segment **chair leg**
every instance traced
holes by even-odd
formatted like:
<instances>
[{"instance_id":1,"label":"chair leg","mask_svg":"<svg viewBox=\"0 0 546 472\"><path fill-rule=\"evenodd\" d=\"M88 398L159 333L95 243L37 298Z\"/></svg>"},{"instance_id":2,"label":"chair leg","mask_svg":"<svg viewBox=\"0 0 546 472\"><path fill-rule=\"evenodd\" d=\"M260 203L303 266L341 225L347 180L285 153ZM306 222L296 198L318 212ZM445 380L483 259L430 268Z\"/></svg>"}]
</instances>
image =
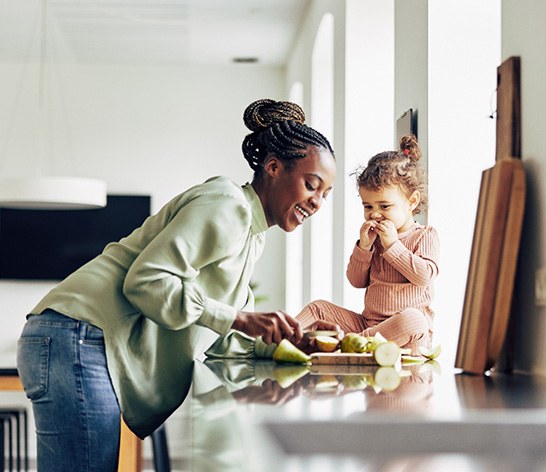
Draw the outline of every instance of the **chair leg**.
<instances>
[{"instance_id":1,"label":"chair leg","mask_svg":"<svg viewBox=\"0 0 546 472\"><path fill-rule=\"evenodd\" d=\"M158 472L171 472L171 467L169 454L167 440L165 425L163 424L153 432L151 436L152 442L153 456L155 471Z\"/></svg>"}]
</instances>

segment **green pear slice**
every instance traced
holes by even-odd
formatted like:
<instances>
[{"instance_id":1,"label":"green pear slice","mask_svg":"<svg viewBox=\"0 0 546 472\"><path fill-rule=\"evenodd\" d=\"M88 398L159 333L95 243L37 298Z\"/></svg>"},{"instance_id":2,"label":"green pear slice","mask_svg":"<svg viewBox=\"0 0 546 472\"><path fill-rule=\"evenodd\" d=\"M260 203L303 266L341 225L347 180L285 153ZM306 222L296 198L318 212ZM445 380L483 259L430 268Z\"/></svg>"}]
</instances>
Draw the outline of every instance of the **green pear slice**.
<instances>
[{"instance_id":1,"label":"green pear slice","mask_svg":"<svg viewBox=\"0 0 546 472\"><path fill-rule=\"evenodd\" d=\"M333 352L337 350L339 346L339 340L336 338L328 336L315 336L315 344L319 351L324 352Z\"/></svg>"},{"instance_id":2,"label":"green pear slice","mask_svg":"<svg viewBox=\"0 0 546 472\"><path fill-rule=\"evenodd\" d=\"M295 382L306 375L309 371L309 367L301 365L282 365L276 366L273 370L273 376L275 380L279 385L283 389L287 388Z\"/></svg>"},{"instance_id":3,"label":"green pear slice","mask_svg":"<svg viewBox=\"0 0 546 472\"><path fill-rule=\"evenodd\" d=\"M431 349L429 349L422 347L419 348L419 353L424 357L428 359L432 360L436 358L440 355L441 351L441 345L437 345Z\"/></svg>"},{"instance_id":4,"label":"green pear slice","mask_svg":"<svg viewBox=\"0 0 546 472\"><path fill-rule=\"evenodd\" d=\"M283 339L278 345L273 353L273 360L280 363L307 364L311 362L311 356L306 354L286 339Z\"/></svg>"},{"instance_id":5,"label":"green pear slice","mask_svg":"<svg viewBox=\"0 0 546 472\"><path fill-rule=\"evenodd\" d=\"M401 359L401 363L404 365L415 364L421 364L425 362L425 359L424 359L420 356L402 355Z\"/></svg>"}]
</instances>

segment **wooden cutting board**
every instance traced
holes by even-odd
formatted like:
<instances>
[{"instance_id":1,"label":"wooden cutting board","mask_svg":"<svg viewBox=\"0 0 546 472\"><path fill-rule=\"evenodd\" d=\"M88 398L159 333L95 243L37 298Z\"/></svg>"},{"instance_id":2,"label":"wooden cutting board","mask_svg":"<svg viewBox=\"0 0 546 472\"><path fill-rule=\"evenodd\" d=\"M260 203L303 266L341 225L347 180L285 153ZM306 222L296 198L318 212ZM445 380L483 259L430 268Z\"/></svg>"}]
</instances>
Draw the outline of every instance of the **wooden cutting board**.
<instances>
[{"instance_id":1,"label":"wooden cutting board","mask_svg":"<svg viewBox=\"0 0 546 472\"><path fill-rule=\"evenodd\" d=\"M339 352L329 353L324 353L315 353L311 354L311 364L314 365L378 365L372 353L343 353Z\"/></svg>"},{"instance_id":2,"label":"wooden cutting board","mask_svg":"<svg viewBox=\"0 0 546 472\"><path fill-rule=\"evenodd\" d=\"M525 170L521 160L520 91L520 58L512 57L503 62L498 69L497 96L497 144L495 165L483 172L474 232L455 366L468 373L481 374L494 367L499 358L505 338L510 335L508 327L525 203Z\"/></svg>"},{"instance_id":3,"label":"wooden cutting board","mask_svg":"<svg viewBox=\"0 0 546 472\"><path fill-rule=\"evenodd\" d=\"M471 258L457 356L455 365L470 373L482 373L492 368L498 358L505 338L511 307L511 302L522 224L525 195L525 178L522 160L514 158L505 158L498 161L493 168L485 170L483 175Z\"/></svg>"}]
</instances>

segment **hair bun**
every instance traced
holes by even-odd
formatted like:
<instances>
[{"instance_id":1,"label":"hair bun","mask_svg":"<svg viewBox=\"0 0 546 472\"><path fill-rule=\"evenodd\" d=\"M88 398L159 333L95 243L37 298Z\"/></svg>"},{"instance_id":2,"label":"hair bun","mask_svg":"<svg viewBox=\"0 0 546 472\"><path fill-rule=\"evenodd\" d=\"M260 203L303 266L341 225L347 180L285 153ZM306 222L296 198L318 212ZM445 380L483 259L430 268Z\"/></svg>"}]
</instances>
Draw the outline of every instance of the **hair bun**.
<instances>
[{"instance_id":1,"label":"hair bun","mask_svg":"<svg viewBox=\"0 0 546 472\"><path fill-rule=\"evenodd\" d=\"M402 136L400 140L400 151L407 155L411 159L415 161L419 160L422 154L416 137L412 134Z\"/></svg>"},{"instance_id":2,"label":"hair bun","mask_svg":"<svg viewBox=\"0 0 546 472\"><path fill-rule=\"evenodd\" d=\"M274 123L286 121L294 121L303 124L305 121L305 114L302 108L298 105L292 102L282 101L277 101L270 99L262 99L254 102L249 105L244 112L243 119L246 127L253 132L259 131L267 128Z\"/></svg>"}]
</instances>

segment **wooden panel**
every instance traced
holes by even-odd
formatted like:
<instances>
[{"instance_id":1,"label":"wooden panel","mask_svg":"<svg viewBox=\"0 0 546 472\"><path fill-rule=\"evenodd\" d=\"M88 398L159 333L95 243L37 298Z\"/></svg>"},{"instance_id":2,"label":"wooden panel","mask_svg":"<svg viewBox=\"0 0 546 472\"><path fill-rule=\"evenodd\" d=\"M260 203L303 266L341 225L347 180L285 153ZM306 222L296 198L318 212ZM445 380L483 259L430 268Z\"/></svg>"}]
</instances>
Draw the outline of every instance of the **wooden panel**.
<instances>
[{"instance_id":1,"label":"wooden panel","mask_svg":"<svg viewBox=\"0 0 546 472\"><path fill-rule=\"evenodd\" d=\"M482 236L486 211L486 199L484 195L487 195L489 187L491 174L491 170L487 170L482 173L480 189L480 195L478 203L470 261L467 279L466 293L464 302L455 366L463 366L465 353L470 349L470 345L477 341L474 339L470 340L472 332L478 329L471 324L476 324L479 320L472 319L472 312L471 308L475 300L474 291L477 281L476 275L479 264L479 254L481 254L481 246L483 242Z\"/></svg>"},{"instance_id":2,"label":"wooden panel","mask_svg":"<svg viewBox=\"0 0 546 472\"><path fill-rule=\"evenodd\" d=\"M23 390L22 384L18 376L0 376L0 391L16 391Z\"/></svg>"},{"instance_id":3,"label":"wooden panel","mask_svg":"<svg viewBox=\"0 0 546 472\"><path fill-rule=\"evenodd\" d=\"M495 316L492 321L489 334L488 345L488 351L486 369L492 368L500 355L507 331L512 303L512 299L521 234L523 221L525 198L525 173L523 164L518 158L511 161L514 166L510 191L511 195L511 202L505 224L503 238L503 245L501 257L501 263L498 274L498 283L494 305Z\"/></svg>"},{"instance_id":4,"label":"wooden panel","mask_svg":"<svg viewBox=\"0 0 546 472\"><path fill-rule=\"evenodd\" d=\"M142 440L132 433L125 423L122 417L121 426L120 449L118 468L118 472L142 472Z\"/></svg>"},{"instance_id":5,"label":"wooden panel","mask_svg":"<svg viewBox=\"0 0 546 472\"><path fill-rule=\"evenodd\" d=\"M505 158L497 162L493 168L485 171L480 196L481 215L479 217L480 223L475 230L460 333L455 366L471 373L482 373L492 368L499 355L504 340L510 312L510 308L521 230L525 197L525 182L522 162L518 159Z\"/></svg>"},{"instance_id":6,"label":"wooden panel","mask_svg":"<svg viewBox=\"0 0 546 472\"><path fill-rule=\"evenodd\" d=\"M521 113L520 90L520 57L510 57L499 66L497 72L497 110L496 133L496 161L506 157L521 158Z\"/></svg>"}]
</instances>

